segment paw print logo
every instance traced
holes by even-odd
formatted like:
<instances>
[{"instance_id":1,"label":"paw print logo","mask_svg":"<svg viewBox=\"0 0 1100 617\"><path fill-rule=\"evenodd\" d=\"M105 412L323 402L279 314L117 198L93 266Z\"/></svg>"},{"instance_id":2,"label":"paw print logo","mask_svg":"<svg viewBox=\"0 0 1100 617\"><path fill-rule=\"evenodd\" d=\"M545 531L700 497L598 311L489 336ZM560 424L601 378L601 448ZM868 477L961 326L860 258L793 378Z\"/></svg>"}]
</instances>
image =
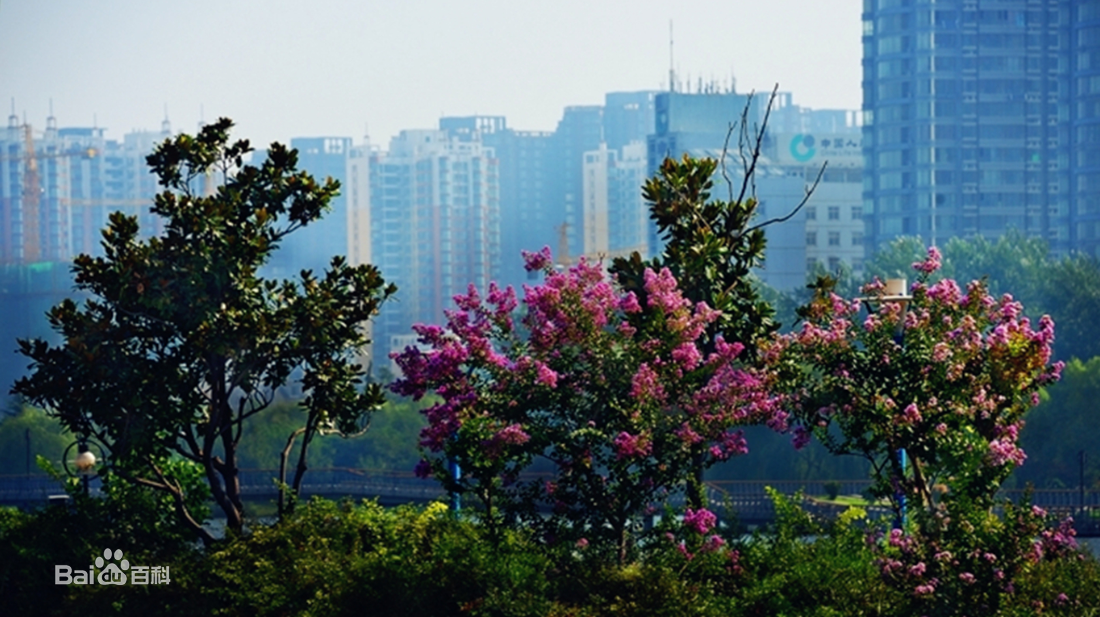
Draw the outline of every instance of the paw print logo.
<instances>
[{"instance_id":1,"label":"paw print logo","mask_svg":"<svg viewBox=\"0 0 1100 617\"><path fill-rule=\"evenodd\" d=\"M121 549L117 549L112 552L111 549L104 549L102 556L95 559L95 565L100 571L98 577L98 583L102 585L125 585L127 581L127 576L125 571L131 569L128 560L123 559L123 553ZM109 563L112 559L122 563Z\"/></svg>"}]
</instances>

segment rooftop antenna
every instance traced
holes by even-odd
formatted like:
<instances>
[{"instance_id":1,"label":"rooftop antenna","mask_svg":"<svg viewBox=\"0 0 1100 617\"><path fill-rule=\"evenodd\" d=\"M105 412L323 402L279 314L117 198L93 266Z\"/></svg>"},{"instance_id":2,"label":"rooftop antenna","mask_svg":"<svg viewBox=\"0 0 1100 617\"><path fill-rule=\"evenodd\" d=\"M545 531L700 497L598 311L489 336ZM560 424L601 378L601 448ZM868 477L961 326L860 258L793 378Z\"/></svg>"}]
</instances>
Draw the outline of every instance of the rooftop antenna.
<instances>
[{"instance_id":1,"label":"rooftop antenna","mask_svg":"<svg viewBox=\"0 0 1100 617\"><path fill-rule=\"evenodd\" d=\"M47 118L47 122L46 129L52 131L57 129L56 119L54 116L52 98L49 98L49 117Z\"/></svg>"},{"instance_id":2,"label":"rooftop antenna","mask_svg":"<svg viewBox=\"0 0 1100 617\"><path fill-rule=\"evenodd\" d=\"M674 65L673 46L674 42L673 35L673 20L669 19L669 55L670 59L669 70L669 92L675 92L675 82Z\"/></svg>"},{"instance_id":3,"label":"rooftop antenna","mask_svg":"<svg viewBox=\"0 0 1100 617\"><path fill-rule=\"evenodd\" d=\"M16 113L15 104L15 100L12 96L11 103L11 115L9 115L8 122L9 128L18 128L19 124L19 118Z\"/></svg>"},{"instance_id":4,"label":"rooftop antenna","mask_svg":"<svg viewBox=\"0 0 1100 617\"><path fill-rule=\"evenodd\" d=\"M162 134L167 135L171 134L171 126L168 115L168 111L167 102L164 105L164 118L162 122L161 127Z\"/></svg>"}]
</instances>

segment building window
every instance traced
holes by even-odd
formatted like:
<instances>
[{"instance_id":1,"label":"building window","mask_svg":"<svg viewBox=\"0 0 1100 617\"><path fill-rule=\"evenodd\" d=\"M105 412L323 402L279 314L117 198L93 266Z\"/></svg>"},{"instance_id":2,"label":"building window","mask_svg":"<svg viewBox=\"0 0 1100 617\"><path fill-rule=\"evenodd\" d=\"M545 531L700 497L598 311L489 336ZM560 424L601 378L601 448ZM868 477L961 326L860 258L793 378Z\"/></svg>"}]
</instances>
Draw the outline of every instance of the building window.
<instances>
[{"instance_id":1,"label":"building window","mask_svg":"<svg viewBox=\"0 0 1100 617\"><path fill-rule=\"evenodd\" d=\"M806 206L806 220L816 220L816 207L812 206Z\"/></svg>"},{"instance_id":2,"label":"building window","mask_svg":"<svg viewBox=\"0 0 1100 617\"><path fill-rule=\"evenodd\" d=\"M839 206L828 206L828 220L840 220L840 210Z\"/></svg>"},{"instance_id":3,"label":"building window","mask_svg":"<svg viewBox=\"0 0 1100 617\"><path fill-rule=\"evenodd\" d=\"M828 232L828 246L835 247L840 246L840 232L836 231Z\"/></svg>"},{"instance_id":4,"label":"building window","mask_svg":"<svg viewBox=\"0 0 1100 617\"><path fill-rule=\"evenodd\" d=\"M851 242L852 246L863 246L863 232L859 231L854 231L852 235Z\"/></svg>"},{"instance_id":5,"label":"building window","mask_svg":"<svg viewBox=\"0 0 1100 617\"><path fill-rule=\"evenodd\" d=\"M817 234L814 230L806 233L806 246L817 246Z\"/></svg>"},{"instance_id":6,"label":"building window","mask_svg":"<svg viewBox=\"0 0 1100 617\"><path fill-rule=\"evenodd\" d=\"M852 206L851 212L851 216L852 220L862 220L863 216L863 211L862 206Z\"/></svg>"},{"instance_id":7,"label":"building window","mask_svg":"<svg viewBox=\"0 0 1100 617\"><path fill-rule=\"evenodd\" d=\"M840 266L840 259L837 257L829 257L828 259L829 269L831 272L835 272L839 270Z\"/></svg>"},{"instance_id":8,"label":"building window","mask_svg":"<svg viewBox=\"0 0 1100 617\"><path fill-rule=\"evenodd\" d=\"M806 261L806 270L811 273L814 272L818 262L817 258L809 257Z\"/></svg>"}]
</instances>

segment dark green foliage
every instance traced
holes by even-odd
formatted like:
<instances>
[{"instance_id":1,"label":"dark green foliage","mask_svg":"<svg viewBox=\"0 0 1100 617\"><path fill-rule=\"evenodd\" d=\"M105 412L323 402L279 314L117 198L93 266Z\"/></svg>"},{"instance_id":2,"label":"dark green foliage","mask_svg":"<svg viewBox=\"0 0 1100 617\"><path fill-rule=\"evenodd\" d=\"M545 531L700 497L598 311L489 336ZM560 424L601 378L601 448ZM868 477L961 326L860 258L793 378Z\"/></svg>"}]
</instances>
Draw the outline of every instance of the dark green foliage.
<instances>
[{"instance_id":1,"label":"dark green foliage","mask_svg":"<svg viewBox=\"0 0 1100 617\"><path fill-rule=\"evenodd\" d=\"M636 252L629 258L616 258L610 270L625 290L634 292L643 306L647 303L643 275L646 267L658 271L666 266L672 272L685 296L694 303L705 302L712 308L722 311L722 317L707 330L710 342L720 332L728 342L741 342L751 351L753 341L776 330L771 306L760 297L750 274L751 269L762 264L766 242L763 229L751 226L758 205L755 197L737 201L712 200L711 192L718 163L715 159L694 159L686 154L680 162L666 157L656 177L647 180L642 191L664 245L662 254L644 262Z\"/></svg>"},{"instance_id":2,"label":"dark green foliage","mask_svg":"<svg viewBox=\"0 0 1100 617\"><path fill-rule=\"evenodd\" d=\"M64 339L57 347L39 339L20 342L20 352L31 360L32 375L17 382L13 392L48 410L68 430L108 446L112 474L172 494L184 523L208 542L211 538L184 506L188 497L157 462L174 455L201 464L215 500L235 533L242 529L244 513L237 480L239 447L245 421L268 407L288 380L299 378L303 392L302 415L292 436L301 440L293 485L300 486L309 444L321 433L358 434L384 398L378 384L365 384L365 372L355 358L367 342L361 326L395 290L373 266L350 266L339 256L321 276L304 270L298 282L265 280L256 275L285 236L319 218L339 189L331 178L321 184L297 168L297 152L274 143L261 167L241 164L249 142L228 140L232 121L221 119L194 136L180 135L159 145L147 161L165 189L157 198L152 211L164 218L164 234L146 241L139 240L137 219L114 212L103 234L105 257L78 256L74 262L77 289L92 296L83 306L67 299L48 313L50 324ZM223 181L212 195L203 195L193 189L212 173Z\"/></svg>"},{"instance_id":3,"label":"dark green foliage","mask_svg":"<svg viewBox=\"0 0 1100 617\"><path fill-rule=\"evenodd\" d=\"M1100 357L1094 357L1086 363L1075 358L1067 363L1059 383L1049 388L1040 405L1029 414L1025 428L1021 433L1022 446L1028 455L1027 462L1014 472L1016 483L1021 486L1029 482L1037 488L1076 488L1080 481L1080 452L1086 452L1085 483L1087 487L1100 487L1100 452L1097 448L1095 410L1100 397Z\"/></svg>"},{"instance_id":4,"label":"dark green foliage","mask_svg":"<svg viewBox=\"0 0 1100 617\"><path fill-rule=\"evenodd\" d=\"M37 615L70 614L72 603L94 607L87 615L116 614L112 605L122 595L117 588L108 586L64 587L54 583L54 565L68 565L77 570L87 570L94 559L106 548L122 550L126 559L133 564L172 565L173 571L179 572L179 565L197 560L192 533L177 524L171 496L163 492L108 477L103 482L105 498L86 498L78 481L70 478L65 486L70 498L68 504L47 506L29 514L6 508L0 509L0 588L0 596L5 600L1 612L6 615ZM202 490L201 469L181 461L162 465L167 475L184 486L191 501L187 504L196 516L205 516L208 510L204 502L209 493ZM177 598L177 609L186 601L179 587L168 586L164 595ZM128 587L129 595L148 596L149 589ZM168 598L157 601L168 615L173 604Z\"/></svg>"}]
</instances>

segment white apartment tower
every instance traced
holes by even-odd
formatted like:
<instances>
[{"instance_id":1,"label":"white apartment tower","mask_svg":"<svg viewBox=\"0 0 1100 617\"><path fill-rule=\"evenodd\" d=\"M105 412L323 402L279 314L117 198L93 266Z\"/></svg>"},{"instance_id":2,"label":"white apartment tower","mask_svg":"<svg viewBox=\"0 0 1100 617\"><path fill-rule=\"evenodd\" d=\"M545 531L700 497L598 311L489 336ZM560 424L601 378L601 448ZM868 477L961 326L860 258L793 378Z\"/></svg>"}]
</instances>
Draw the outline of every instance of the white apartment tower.
<instances>
[{"instance_id":1,"label":"white apartment tower","mask_svg":"<svg viewBox=\"0 0 1100 617\"><path fill-rule=\"evenodd\" d=\"M370 261L380 268L386 279L398 285L396 301L387 304L374 325L375 366L388 366L389 341L401 341L414 323L442 323L445 309L454 308L452 297L465 292L469 283L484 291L499 274L500 252L500 216L497 162L492 149L483 146L476 134L458 139L441 130L406 130L391 141L389 152L369 154L370 235Z\"/></svg>"}]
</instances>

